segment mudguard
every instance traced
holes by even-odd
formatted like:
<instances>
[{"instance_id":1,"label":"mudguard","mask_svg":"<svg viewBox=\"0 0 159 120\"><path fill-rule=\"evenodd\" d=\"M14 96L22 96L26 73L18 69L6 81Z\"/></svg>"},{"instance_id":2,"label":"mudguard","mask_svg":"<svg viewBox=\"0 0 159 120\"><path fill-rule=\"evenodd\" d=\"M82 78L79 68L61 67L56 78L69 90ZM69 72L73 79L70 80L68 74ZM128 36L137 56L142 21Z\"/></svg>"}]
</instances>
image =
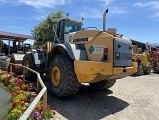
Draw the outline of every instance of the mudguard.
<instances>
[{"instance_id":1,"label":"mudguard","mask_svg":"<svg viewBox=\"0 0 159 120\"><path fill-rule=\"evenodd\" d=\"M87 54L85 48L83 44L83 46L81 45L73 44L66 43L62 44L55 44L52 46L52 50L50 52L48 56L47 63L48 65L49 63L54 56L58 54L65 54L63 55L68 54L71 59L78 60L88 60ZM58 50L58 53L57 52Z\"/></svg>"}]
</instances>

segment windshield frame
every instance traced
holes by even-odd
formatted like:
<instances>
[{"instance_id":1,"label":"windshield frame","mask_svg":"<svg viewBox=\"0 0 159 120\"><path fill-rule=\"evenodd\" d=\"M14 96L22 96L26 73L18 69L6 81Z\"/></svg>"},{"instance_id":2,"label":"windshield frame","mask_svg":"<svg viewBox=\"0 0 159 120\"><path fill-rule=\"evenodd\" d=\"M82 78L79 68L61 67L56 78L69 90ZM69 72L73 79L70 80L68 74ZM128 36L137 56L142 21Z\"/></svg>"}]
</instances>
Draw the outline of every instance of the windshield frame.
<instances>
[{"instance_id":1,"label":"windshield frame","mask_svg":"<svg viewBox=\"0 0 159 120\"><path fill-rule=\"evenodd\" d=\"M60 42L60 43L64 43L65 42L64 38L64 34L68 34L72 32L76 32L81 30L83 27L83 23L81 22L73 21L69 19L63 19L61 20L60 20L57 26L57 35ZM79 28L73 31L67 31L69 30L71 29L66 30L68 29L66 29L66 25L68 27L75 26Z\"/></svg>"}]
</instances>

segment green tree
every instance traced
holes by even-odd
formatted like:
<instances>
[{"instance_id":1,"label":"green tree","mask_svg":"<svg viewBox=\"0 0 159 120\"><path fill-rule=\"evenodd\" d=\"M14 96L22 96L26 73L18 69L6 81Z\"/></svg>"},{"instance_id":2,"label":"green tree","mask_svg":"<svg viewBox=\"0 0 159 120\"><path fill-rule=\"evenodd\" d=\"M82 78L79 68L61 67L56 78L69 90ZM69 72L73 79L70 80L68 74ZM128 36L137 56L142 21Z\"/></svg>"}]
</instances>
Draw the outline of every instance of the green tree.
<instances>
[{"instance_id":1,"label":"green tree","mask_svg":"<svg viewBox=\"0 0 159 120\"><path fill-rule=\"evenodd\" d=\"M54 23L49 20L54 20L61 19L63 16L63 11L59 10L58 11L54 13L54 12L51 13L47 16L45 20L41 22L37 25L35 26L33 30L31 30L31 33L35 39L35 43L33 43L37 45L41 44L41 41L45 42L50 41L52 41L54 37L53 27L55 23Z\"/></svg>"}]
</instances>

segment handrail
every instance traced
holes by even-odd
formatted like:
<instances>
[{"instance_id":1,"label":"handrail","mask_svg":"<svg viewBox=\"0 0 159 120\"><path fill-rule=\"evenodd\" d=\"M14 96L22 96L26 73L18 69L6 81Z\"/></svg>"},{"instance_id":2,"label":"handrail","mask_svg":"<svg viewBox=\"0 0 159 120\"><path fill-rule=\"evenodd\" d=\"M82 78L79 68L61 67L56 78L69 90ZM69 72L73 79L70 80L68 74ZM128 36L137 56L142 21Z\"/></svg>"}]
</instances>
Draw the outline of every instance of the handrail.
<instances>
[{"instance_id":1,"label":"handrail","mask_svg":"<svg viewBox=\"0 0 159 120\"><path fill-rule=\"evenodd\" d=\"M25 112L23 113L19 120L27 120L27 119L30 115L34 109L35 107L42 97L43 97L43 117L45 117L45 115L47 108L47 89L41 78L39 73L25 66L21 65L8 62L4 61L1 61L0 59L0 63L6 63L10 66L7 67L10 67L10 72L12 72L12 66L18 66L23 68L23 82L25 79L25 71L26 69L36 74L37 76L37 92L39 89L39 82L42 87L42 89L32 102Z\"/></svg>"}]
</instances>

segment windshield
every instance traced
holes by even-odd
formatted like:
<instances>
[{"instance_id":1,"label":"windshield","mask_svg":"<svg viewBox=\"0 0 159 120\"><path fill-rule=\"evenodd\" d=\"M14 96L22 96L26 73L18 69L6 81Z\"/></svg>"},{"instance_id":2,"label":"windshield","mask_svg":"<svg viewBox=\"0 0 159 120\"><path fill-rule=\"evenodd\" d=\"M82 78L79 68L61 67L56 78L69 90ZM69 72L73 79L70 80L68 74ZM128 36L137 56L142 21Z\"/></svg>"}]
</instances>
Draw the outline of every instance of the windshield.
<instances>
[{"instance_id":1,"label":"windshield","mask_svg":"<svg viewBox=\"0 0 159 120\"><path fill-rule=\"evenodd\" d=\"M57 36L59 40L60 43L64 43L65 42L64 38L64 34L67 34L73 32L80 31L82 28L82 23L78 22L65 19L64 19L60 21L59 22L57 28Z\"/></svg>"},{"instance_id":2,"label":"windshield","mask_svg":"<svg viewBox=\"0 0 159 120\"><path fill-rule=\"evenodd\" d=\"M66 20L65 23L65 34L73 32L80 31L82 28L82 24L80 23L75 22Z\"/></svg>"}]
</instances>

